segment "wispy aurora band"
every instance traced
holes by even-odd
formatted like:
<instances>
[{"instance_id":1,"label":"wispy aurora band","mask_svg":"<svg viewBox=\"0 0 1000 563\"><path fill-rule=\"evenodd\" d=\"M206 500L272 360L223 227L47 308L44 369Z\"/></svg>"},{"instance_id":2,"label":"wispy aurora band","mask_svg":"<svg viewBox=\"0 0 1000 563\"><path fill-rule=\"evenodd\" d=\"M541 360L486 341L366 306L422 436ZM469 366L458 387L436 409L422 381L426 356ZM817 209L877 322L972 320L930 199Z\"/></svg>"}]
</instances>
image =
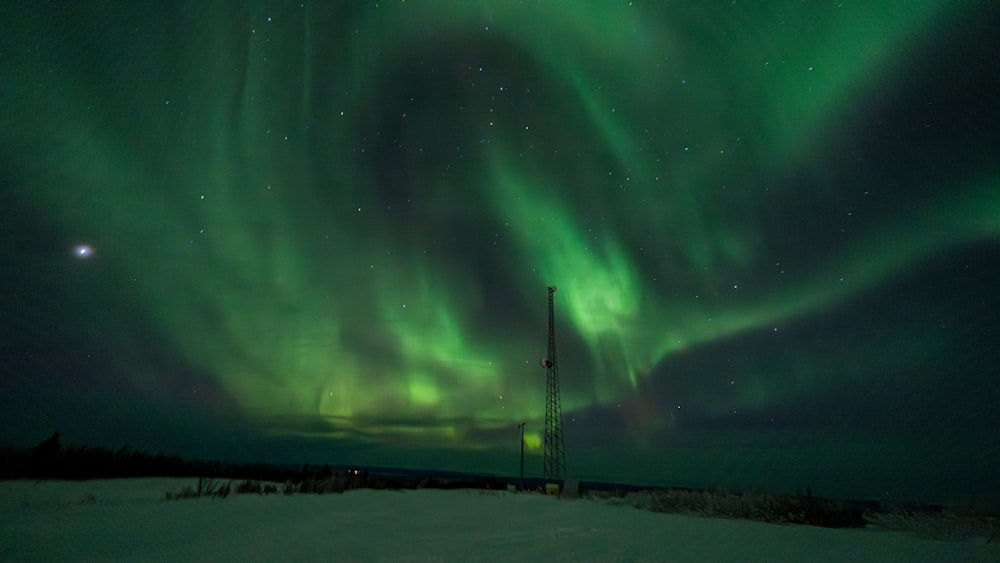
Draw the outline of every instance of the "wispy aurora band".
<instances>
[{"instance_id":1,"label":"wispy aurora band","mask_svg":"<svg viewBox=\"0 0 1000 563\"><path fill-rule=\"evenodd\" d=\"M851 12L851 18L818 20L799 35L742 24L759 16L743 8L651 16L616 5L458 3L369 9L355 23L360 33L343 38L333 68L316 51L331 44L316 8L278 16L267 43L250 24L198 34L180 50L213 80L173 86L186 102L191 119L165 132L162 158L135 161L125 139L97 119L79 124L56 151L68 181L88 187L54 206L92 205L107 224L82 223L80 229L104 229L108 239L126 231L138 252L121 253L123 277L140 272L129 292L190 360L225 387L247 410L264 416L323 417L331 422L331 434L363 427L372 439L412 434L458 443L470 426L488 428L541 418L544 405L533 361L544 343L536 334L498 334L476 330L492 310L474 276L461 267L441 268L409 247L391 218L369 212L384 206L372 187L377 177L355 150L366 114L384 110L366 106L367 93L383 89L409 64L411 51L488 36L547 73L544 105L566 111L566 132L540 131L551 148L567 137L589 136L614 171L613 179L596 178L567 198L562 157L522 156L520 122L498 122L476 165L485 223L509 226L512 292L528 303L552 282L560 285L561 328L587 344L572 367L590 387L564 386L564 409L617 401L670 354L740 332L773 326L822 310L882 283L899 269L944 249L998 235L997 179L949 191L944 206L899 216L856 234L777 292L749 286L749 296L705 292L778 254L756 215L755 195L718 196L734 169L751 161L761 177L823 142L829 127L879 73L895 72L894 46L925 35L944 7L927 4L897 9L874 5ZM676 291L659 290L637 250L647 232L679 278ZM625 183L632 220L594 224L599 210L621 208L623 196L605 184ZM708 53L693 43L700 33L726 31L734 48ZM419 188L438 202L468 185L436 179ZM813 13L789 13L787 27L804 30ZM302 45L294 57L273 53L274 46ZM162 249L164 239L191 244ZM159 252L161 257L152 270L147 255ZM149 114L144 122L160 128L159 117ZM479 136L478 121L467 135Z\"/></svg>"}]
</instances>

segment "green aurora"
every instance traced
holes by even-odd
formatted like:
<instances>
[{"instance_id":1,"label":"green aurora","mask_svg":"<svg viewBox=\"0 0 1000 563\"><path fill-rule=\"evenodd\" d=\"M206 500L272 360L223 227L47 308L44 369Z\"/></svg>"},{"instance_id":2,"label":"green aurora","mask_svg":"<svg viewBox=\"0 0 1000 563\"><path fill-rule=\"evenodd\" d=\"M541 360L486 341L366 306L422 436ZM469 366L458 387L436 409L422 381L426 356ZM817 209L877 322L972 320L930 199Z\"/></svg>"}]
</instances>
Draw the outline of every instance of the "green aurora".
<instances>
[{"instance_id":1,"label":"green aurora","mask_svg":"<svg viewBox=\"0 0 1000 563\"><path fill-rule=\"evenodd\" d=\"M1000 188L992 97L995 9L989 2L411 2L218 2L138 8L118 4L42 6L16 1L0 9L3 260L3 420L10 442L30 442L60 427L69 439L175 448L189 454L342 462L514 473L517 423L527 420L529 455L538 456L544 407L545 287L554 283L569 467L582 478L826 488L837 494L876 494L896 481L901 494L961 495L999 459L995 276L1000 272ZM87 260L71 254L80 242L95 249Z\"/></svg>"}]
</instances>

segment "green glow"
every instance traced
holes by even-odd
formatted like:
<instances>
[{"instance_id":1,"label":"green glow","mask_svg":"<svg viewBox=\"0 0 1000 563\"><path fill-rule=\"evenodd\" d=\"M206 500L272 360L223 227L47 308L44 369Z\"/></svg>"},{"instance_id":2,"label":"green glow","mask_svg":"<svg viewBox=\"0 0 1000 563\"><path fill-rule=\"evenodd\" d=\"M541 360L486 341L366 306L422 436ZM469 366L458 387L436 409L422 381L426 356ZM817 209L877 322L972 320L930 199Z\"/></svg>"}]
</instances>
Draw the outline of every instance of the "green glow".
<instances>
[{"instance_id":1,"label":"green glow","mask_svg":"<svg viewBox=\"0 0 1000 563\"><path fill-rule=\"evenodd\" d=\"M536 432L527 432L524 436L524 445L527 450L532 451L537 451L541 449L543 444L543 440L542 435Z\"/></svg>"},{"instance_id":2,"label":"green glow","mask_svg":"<svg viewBox=\"0 0 1000 563\"><path fill-rule=\"evenodd\" d=\"M774 221L796 222L800 207L819 209L844 187L829 179L841 162L809 163L808 152L836 142L837 127L855 102L909 69L911 55L895 56L902 45L931 43L945 4L866 2L847 10L796 4L780 14L741 1L736 8L594 2L407 2L350 11L349 26L324 13L324 3L282 13L269 25L263 6L236 20L221 8L205 17L216 24L166 40L188 74L147 84L131 73L113 88L61 63L57 48L4 94L3 141L40 181L20 197L51 211L66 231L102 240L99 256L136 314L167 335L162 347L197 367L248 412L264 416L318 417L330 424L332 437L356 429L373 441L416 436L455 447L482 448L470 433L541 421L544 405L537 360L544 349L544 326L529 325L527 312L544 308L544 286L555 284L561 343L582 343L586 350L565 349L565 410L612 404L634 392L659 363L693 347L828 311L951 249L1000 235L1000 190L995 175L941 186L942 196L872 217L815 258L784 259L803 226L767 231ZM369 106L415 86L396 81L417 74L456 107L420 99L416 109ZM758 408L785 393L757 373L735 401L740 408ZM420 56L449 60L450 76L416 68ZM481 62L452 52L467 42L489 44ZM136 379L156 379L156 364L135 366ZM443 135L467 143L460 149L437 146ZM472 90L517 82L518 92ZM790 162L810 178L784 177ZM524 444L537 451L541 438L528 432ZM529 68L532 76L494 75ZM825 383L801 375L803 388ZM500 292L486 291L491 283L511 284ZM480 110L496 97L496 114ZM534 122L560 124L537 132ZM500 240L495 251L482 240Z\"/></svg>"},{"instance_id":3,"label":"green glow","mask_svg":"<svg viewBox=\"0 0 1000 563\"><path fill-rule=\"evenodd\" d=\"M556 192L542 183L527 178L509 177L509 170L503 170L500 165L495 188L499 200L497 208L507 211L505 217L527 253L524 262L532 264L539 284L545 288L544 280L560 280L568 305L570 314L577 328L591 341L605 331L621 330L623 323L636 315L638 307L637 289L631 265L617 243L604 232L590 236L593 229L582 224L558 201L543 194Z\"/></svg>"}]
</instances>

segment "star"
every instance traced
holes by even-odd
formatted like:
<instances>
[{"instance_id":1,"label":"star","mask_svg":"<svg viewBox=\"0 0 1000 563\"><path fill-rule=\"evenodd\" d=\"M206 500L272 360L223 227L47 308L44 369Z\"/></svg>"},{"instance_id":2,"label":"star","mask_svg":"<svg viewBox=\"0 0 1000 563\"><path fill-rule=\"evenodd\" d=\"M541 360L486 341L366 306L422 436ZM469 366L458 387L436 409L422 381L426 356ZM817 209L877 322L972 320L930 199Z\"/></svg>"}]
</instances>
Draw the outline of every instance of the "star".
<instances>
[{"instance_id":1,"label":"star","mask_svg":"<svg viewBox=\"0 0 1000 563\"><path fill-rule=\"evenodd\" d=\"M83 260L88 259L94 255L94 248L87 244L77 244L73 249L73 254L77 259Z\"/></svg>"}]
</instances>

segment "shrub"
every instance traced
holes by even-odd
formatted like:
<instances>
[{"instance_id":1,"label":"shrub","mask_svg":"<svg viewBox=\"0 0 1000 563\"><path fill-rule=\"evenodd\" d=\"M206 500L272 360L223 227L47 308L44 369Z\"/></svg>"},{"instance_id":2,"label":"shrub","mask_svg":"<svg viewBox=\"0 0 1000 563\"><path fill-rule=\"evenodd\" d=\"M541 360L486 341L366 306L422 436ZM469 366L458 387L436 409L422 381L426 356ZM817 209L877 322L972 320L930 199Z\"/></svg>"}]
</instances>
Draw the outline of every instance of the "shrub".
<instances>
[{"instance_id":1,"label":"shrub","mask_svg":"<svg viewBox=\"0 0 1000 563\"><path fill-rule=\"evenodd\" d=\"M863 527L862 510L845 502L814 498L777 495L758 490L741 494L718 489L704 491L683 489L633 491L625 495L625 501L635 507L657 512L686 514L707 517L738 518L772 523L793 524L807 524L826 527Z\"/></svg>"},{"instance_id":2,"label":"shrub","mask_svg":"<svg viewBox=\"0 0 1000 563\"><path fill-rule=\"evenodd\" d=\"M940 507L930 507L897 503L882 503L878 510L868 512L864 514L864 520L872 525L889 530L907 532L929 539L951 541L982 538L990 543L1000 538L1000 518L975 511L964 511L960 509L951 509Z\"/></svg>"},{"instance_id":3,"label":"shrub","mask_svg":"<svg viewBox=\"0 0 1000 563\"><path fill-rule=\"evenodd\" d=\"M260 482L247 479L238 484L237 492L240 494L260 494L264 492L264 489Z\"/></svg>"},{"instance_id":4,"label":"shrub","mask_svg":"<svg viewBox=\"0 0 1000 563\"><path fill-rule=\"evenodd\" d=\"M222 498L228 497L231 487L231 483L203 477L198 479L197 487L185 486L176 492L166 492L165 500L176 500L188 498L213 497Z\"/></svg>"}]
</instances>

